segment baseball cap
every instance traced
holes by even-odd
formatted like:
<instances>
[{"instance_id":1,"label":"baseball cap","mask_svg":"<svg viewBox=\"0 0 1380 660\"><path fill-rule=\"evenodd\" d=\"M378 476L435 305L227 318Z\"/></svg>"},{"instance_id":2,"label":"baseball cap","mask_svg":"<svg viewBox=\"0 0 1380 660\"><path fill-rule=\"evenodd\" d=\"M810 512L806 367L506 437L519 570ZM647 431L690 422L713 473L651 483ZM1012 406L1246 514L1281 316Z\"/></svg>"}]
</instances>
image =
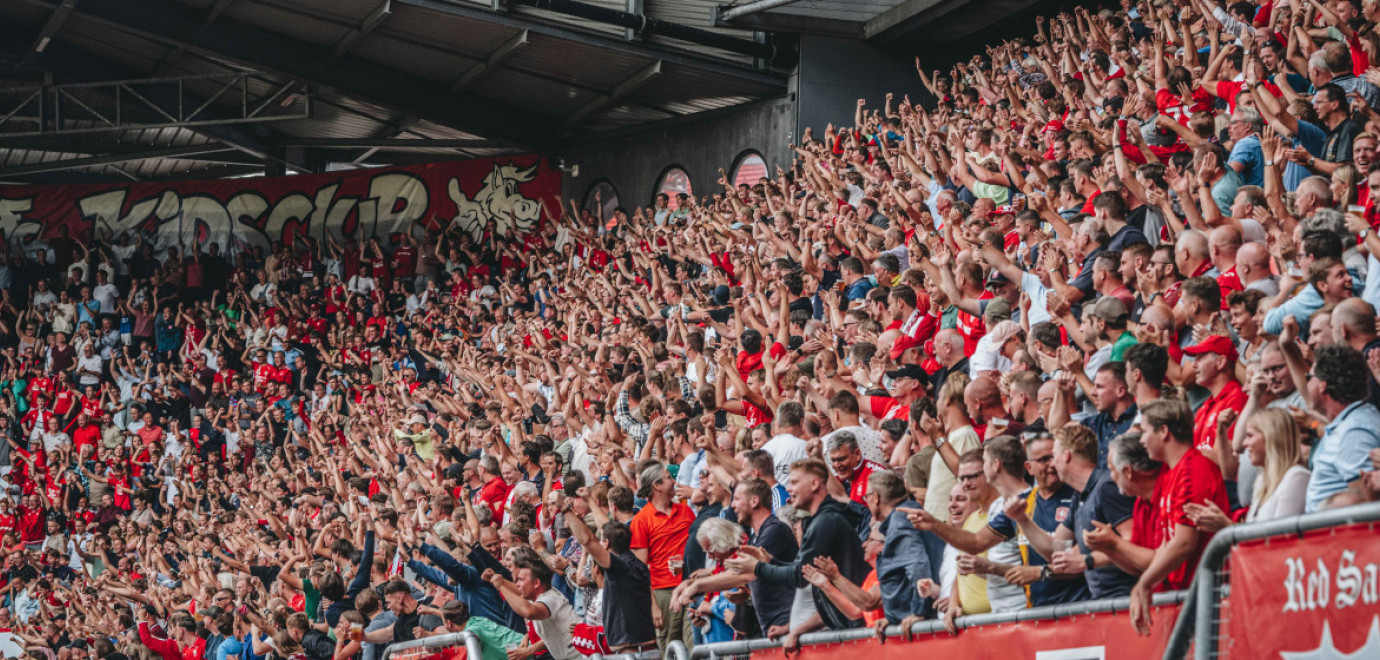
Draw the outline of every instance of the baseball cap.
<instances>
[{"instance_id":1,"label":"baseball cap","mask_svg":"<svg viewBox=\"0 0 1380 660\"><path fill-rule=\"evenodd\" d=\"M1090 314L1107 322L1116 325L1127 323L1129 313L1124 302L1113 296L1101 296L1084 310L1084 314Z\"/></svg>"},{"instance_id":2,"label":"baseball cap","mask_svg":"<svg viewBox=\"0 0 1380 660\"><path fill-rule=\"evenodd\" d=\"M1051 119L1039 132L1044 133L1055 131L1063 131L1065 127L1062 121L1055 119Z\"/></svg>"},{"instance_id":3,"label":"baseball cap","mask_svg":"<svg viewBox=\"0 0 1380 660\"><path fill-rule=\"evenodd\" d=\"M925 380L927 376L926 372L918 365L908 364L900 367L894 370L885 372L886 376L893 379L906 378L911 378L917 380Z\"/></svg>"},{"instance_id":4,"label":"baseball cap","mask_svg":"<svg viewBox=\"0 0 1380 660\"><path fill-rule=\"evenodd\" d=\"M1216 353L1225 357L1232 362L1237 361L1238 355L1233 343L1228 337L1220 335L1212 335L1195 345L1182 349L1186 355L1197 356L1207 353Z\"/></svg>"},{"instance_id":5,"label":"baseball cap","mask_svg":"<svg viewBox=\"0 0 1380 660\"><path fill-rule=\"evenodd\" d=\"M724 305L728 304L730 292L729 286L724 285L718 285L712 293L713 302L717 305Z\"/></svg>"},{"instance_id":6,"label":"baseball cap","mask_svg":"<svg viewBox=\"0 0 1380 660\"><path fill-rule=\"evenodd\" d=\"M997 269L993 269L991 273L986 280L985 287L989 288L993 286L1011 283L1009 279Z\"/></svg>"},{"instance_id":7,"label":"baseball cap","mask_svg":"<svg viewBox=\"0 0 1380 660\"><path fill-rule=\"evenodd\" d=\"M913 348L920 348L922 344L916 339L908 335L903 333L893 342L890 348L890 356L893 361L899 360L903 353L907 350Z\"/></svg>"},{"instance_id":8,"label":"baseball cap","mask_svg":"<svg viewBox=\"0 0 1380 660\"><path fill-rule=\"evenodd\" d=\"M998 322L1011 319L1012 315L1012 309L1010 303L1004 298L998 297L989 301L984 312L983 319Z\"/></svg>"}]
</instances>

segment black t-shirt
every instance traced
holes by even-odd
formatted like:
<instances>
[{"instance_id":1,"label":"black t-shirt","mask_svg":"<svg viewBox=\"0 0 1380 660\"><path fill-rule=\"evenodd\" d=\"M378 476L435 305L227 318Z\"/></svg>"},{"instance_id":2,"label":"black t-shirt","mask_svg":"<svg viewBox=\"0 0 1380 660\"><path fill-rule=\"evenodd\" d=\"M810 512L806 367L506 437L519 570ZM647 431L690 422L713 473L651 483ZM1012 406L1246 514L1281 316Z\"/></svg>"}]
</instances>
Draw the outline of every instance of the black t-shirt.
<instances>
[{"instance_id":1,"label":"black t-shirt","mask_svg":"<svg viewBox=\"0 0 1380 660\"><path fill-rule=\"evenodd\" d=\"M605 570L605 594L617 594L617 598L604 598L603 603L603 616L607 641L612 648L655 641L656 630L653 624L649 567L630 551L619 554L610 553L610 564Z\"/></svg>"},{"instance_id":2,"label":"black t-shirt","mask_svg":"<svg viewBox=\"0 0 1380 660\"><path fill-rule=\"evenodd\" d=\"M788 587L765 583L759 580L750 584L752 600L762 629L766 630L775 625L787 625L790 620L791 609L795 594L794 590ZM789 525L772 515L767 518L749 541L750 545L763 548L773 557L773 563L789 563L794 561L798 550L797 540Z\"/></svg>"}]
</instances>

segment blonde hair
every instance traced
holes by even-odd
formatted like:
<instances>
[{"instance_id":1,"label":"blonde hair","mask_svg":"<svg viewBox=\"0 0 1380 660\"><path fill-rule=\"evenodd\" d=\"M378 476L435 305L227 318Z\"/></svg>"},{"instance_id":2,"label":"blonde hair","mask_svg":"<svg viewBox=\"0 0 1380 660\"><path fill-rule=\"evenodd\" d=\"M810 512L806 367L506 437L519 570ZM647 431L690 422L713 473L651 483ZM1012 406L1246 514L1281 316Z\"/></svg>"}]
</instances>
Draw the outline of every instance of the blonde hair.
<instances>
[{"instance_id":1,"label":"blonde hair","mask_svg":"<svg viewBox=\"0 0 1380 660\"><path fill-rule=\"evenodd\" d=\"M1257 506L1268 499L1276 490L1290 468L1303 463L1297 425L1290 413L1282 409L1263 409L1255 412L1247 422L1248 428L1253 428L1263 436L1265 460L1262 473L1255 483L1252 500Z\"/></svg>"}]
</instances>

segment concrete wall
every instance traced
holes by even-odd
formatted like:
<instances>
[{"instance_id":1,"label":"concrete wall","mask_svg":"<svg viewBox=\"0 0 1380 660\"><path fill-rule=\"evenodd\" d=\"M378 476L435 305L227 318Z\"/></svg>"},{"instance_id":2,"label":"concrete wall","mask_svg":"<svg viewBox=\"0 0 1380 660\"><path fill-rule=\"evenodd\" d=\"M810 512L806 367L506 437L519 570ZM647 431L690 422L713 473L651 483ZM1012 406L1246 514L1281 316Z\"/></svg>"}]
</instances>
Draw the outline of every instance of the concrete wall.
<instances>
[{"instance_id":1,"label":"concrete wall","mask_svg":"<svg viewBox=\"0 0 1380 660\"><path fill-rule=\"evenodd\" d=\"M564 197L584 204L587 193L601 180L608 180L618 192L620 204L626 208L651 204L662 174L672 164L687 170L696 197L718 192L718 168L729 169L745 150L757 150L765 159L769 173L791 161L787 146L797 142L805 126L813 126L816 136L822 136L827 123L852 126L857 98L867 98L869 108L881 108L887 92L894 92L897 102L908 93L913 101L920 101L925 93L911 61L895 58L865 43L839 38L806 36L801 38L801 60L786 97L708 113L696 120L670 122L571 147L563 155L568 165L579 164L580 177L564 176Z\"/></svg>"},{"instance_id":2,"label":"concrete wall","mask_svg":"<svg viewBox=\"0 0 1380 660\"><path fill-rule=\"evenodd\" d=\"M806 127L813 127L815 136L822 137L827 124L852 126L858 99L866 99L868 108L881 109L887 93L893 93L897 103L908 94L913 103L929 98L915 70L913 61L891 56L865 43L849 39L806 35L801 38L801 59L796 78L799 102L797 130L799 135Z\"/></svg>"},{"instance_id":3,"label":"concrete wall","mask_svg":"<svg viewBox=\"0 0 1380 660\"><path fill-rule=\"evenodd\" d=\"M717 184L719 167L728 171L742 151L753 149L762 155L771 173L778 164L789 164L787 146L792 143L795 123L795 104L790 97L751 104L738 109L719 111L692 122L670 124L572 147L563 154L568 165L579 164L579 177L564 176L564 200L575 199L583 204L587 193L597 181L607 179L618 192L620 204L631 211L634 206L651 206L661 173L669 166L678 165L689 173L693 194L699 197L723 191Z\"/></svg>"}]
</instances>

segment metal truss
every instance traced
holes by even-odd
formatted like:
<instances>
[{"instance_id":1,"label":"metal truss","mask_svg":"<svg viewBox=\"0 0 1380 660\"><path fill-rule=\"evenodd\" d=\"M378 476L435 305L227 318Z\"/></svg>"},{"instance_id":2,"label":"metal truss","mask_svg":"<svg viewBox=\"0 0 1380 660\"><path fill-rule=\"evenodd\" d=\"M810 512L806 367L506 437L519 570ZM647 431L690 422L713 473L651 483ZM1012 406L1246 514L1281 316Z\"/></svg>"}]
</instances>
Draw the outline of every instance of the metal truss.
<instances>
[{"instance_id":1,"label":"metal truss","mask_svg":"<svg viewBox=\"0 0 1380 660\"><path fill-rule=\"evenodd\" d=\"M223 73L6 88L0 88L0 147L4 137L19 136L80 134L143 129L257 123L310 118L310 99L304 92L289 93L294 87L284 85L265 95L251 93L251 82L258 82L260 74L248 72Z\"/></svg>"}]
</instances>

